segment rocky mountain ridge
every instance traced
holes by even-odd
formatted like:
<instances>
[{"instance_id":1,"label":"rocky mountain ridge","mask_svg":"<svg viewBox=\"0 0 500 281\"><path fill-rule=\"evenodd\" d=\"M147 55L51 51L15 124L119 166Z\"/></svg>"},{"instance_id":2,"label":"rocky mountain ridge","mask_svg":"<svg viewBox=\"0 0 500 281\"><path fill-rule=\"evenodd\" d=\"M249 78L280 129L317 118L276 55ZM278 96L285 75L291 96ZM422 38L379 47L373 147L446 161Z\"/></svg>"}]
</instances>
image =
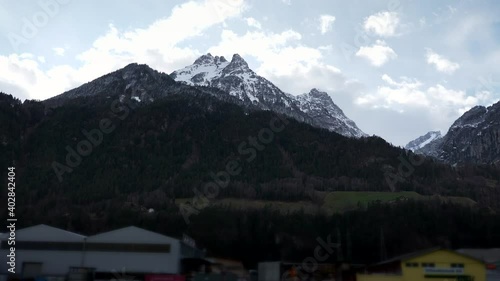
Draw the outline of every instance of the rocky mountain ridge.
<instances>
[{"instance_id":1,"label":"rocky mountain ridge","mask_svg":"<svg viewBox=\"0 0 500 281\"><path fill-rule=\"evenodd\" d=\"M209 53L200 57L191 65L173 72L169 75L177 81L194 86L208 86L220 89L239 99L245 106L255 106L261 109L277 112L314 126L327 129L349 137L362 137L367 135L359 129L355 123L346 116L343 112L333 101L329 95L316 89L312 89L309 93L298 96L294 96L284 92L271 82L255 73L240 55L234 54L230 62L222 56L213 56Z\"/></svg>"},{"instance_id":2,"label":"rocky mountain ridge","mask_svg":"<svg viewBox=\"0 0 500 281\"><path fill-rule=\"evenodd\" d=\"M443 161L453 164L473 163L474 164L491 164L500 163L500 101L488 107L482 106L475 106L465 113L454 122L444 137L435 139L424 146L414 151L418 153L434 157Z\"/></svg>"}]
</instances>

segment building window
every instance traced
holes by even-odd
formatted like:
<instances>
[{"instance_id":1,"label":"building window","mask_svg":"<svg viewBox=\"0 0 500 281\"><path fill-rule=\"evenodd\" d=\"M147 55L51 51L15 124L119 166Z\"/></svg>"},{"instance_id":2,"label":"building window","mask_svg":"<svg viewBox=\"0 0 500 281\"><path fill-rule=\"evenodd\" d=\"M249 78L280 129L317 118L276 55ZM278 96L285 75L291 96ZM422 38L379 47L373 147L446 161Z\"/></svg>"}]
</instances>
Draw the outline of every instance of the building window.
<instances>
[{"instance_id":1,"label":"building window","mask_svg":"<svg viewBox=\"0 0 500 281\"><path fill-rule=\"evenodd\" d=\"M464 268L464 264L462 263L452 263L451 266L453 268Z\"/></svg>"},{"instance_id":2,"label":"building window","mask_svg":"<svg viewBox=\"0 0 500 281\"><path fill-rule=\"evenodd\" d=\"M406 267L418 267L418 263L406 263Z\"/></svg>"},{"instance_id":3,"label":"building window","mask_svg":"<svg viewBox=\"0 0 500 281\"><path fill-rule=\"evenodd\" d=\"M427 268L431 268L435 267L435 264L433 263L422 263L422 267Z\"/></svg>"}]
</instances>

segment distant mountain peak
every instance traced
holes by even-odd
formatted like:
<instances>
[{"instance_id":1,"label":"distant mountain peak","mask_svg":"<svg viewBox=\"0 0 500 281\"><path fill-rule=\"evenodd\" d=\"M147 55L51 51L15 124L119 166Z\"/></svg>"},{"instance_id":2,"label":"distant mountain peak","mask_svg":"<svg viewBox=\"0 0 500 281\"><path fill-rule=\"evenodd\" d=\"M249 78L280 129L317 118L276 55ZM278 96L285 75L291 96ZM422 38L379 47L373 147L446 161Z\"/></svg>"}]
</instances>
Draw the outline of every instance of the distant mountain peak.
<instances>
[{"instance_id":1,"label":"distant mountain peak","mask_svg":"<svg viewBox=\"0 0 500 281\"><path fill-rule=\"evenodd\" d=\"M424 135L419 137L414 140L410 141L405 147L405 149L411 150L413 151L417 151L421 149L430 143L442 138L441 132L439 131L430 131Z\"/></svg>"}]
</instances>

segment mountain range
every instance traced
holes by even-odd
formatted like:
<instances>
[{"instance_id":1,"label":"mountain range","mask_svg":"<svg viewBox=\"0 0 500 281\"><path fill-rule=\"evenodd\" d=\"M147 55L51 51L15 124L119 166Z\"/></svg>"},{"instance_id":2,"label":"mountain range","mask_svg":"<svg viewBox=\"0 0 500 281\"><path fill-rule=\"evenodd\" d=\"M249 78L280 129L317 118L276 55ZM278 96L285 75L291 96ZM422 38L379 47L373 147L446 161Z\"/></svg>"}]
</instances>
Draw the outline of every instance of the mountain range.
<instances>
[{"instance_id":1,"label":"mountain range","mask_svg":"<svg viewBox=\"0 0 500 281\"><path fill-rule=\"evenodd\" d=\"M309 93L295 96L284 92L271 82L255 73L240 55L234 54L230 62L222 56L213 56L209 53L195 60L193 64L173 72L169 75L152 69L148 66L134 63L76 88L49 99L45 103L51 106L59 105L73 98L99 96L104 95L108 98L118 97L119 101L130 100L147 104L170 95L196 93L208 94L222 101L235 104L247 110L264 110L282 114L304 123L338 133L345 136L358 138L367 136L333 101L328 93L312 88ZM426 155L451 164L475 163L480 164L495 163L500 161L500 103L487 107L477 106L469 110L453 123L446 135L442 136L439 131L432 131L408 143L405 148L420 154Z\"/></svg>"},{"instance_id":2,"label":"mountain range","mask_svg":"<svg viewBox=\"0 0 500 281\"><path fill-rule=\"evenodd\" d=\"M367 136L333 101L328 93L315 89L301 95L295 96L284 92L271 82L255 73L240 55L234 54L230 62L222 56L213 56L209 53L195 60L193 64L173 72L169 75L152 69L148 66L134 63L67 92L49 99L44 103L54 106L78 97L88 97L104 95L109 98L118 97L120 101L129 100L145 103L150 103L167 96L181 93L185 94L197 92L210 95L222 101L233 103L247 110L266 110L285 115L298 121L341 134L345 136L358 138ZM500 161L500 142L499 125L500 105L498 103L489 107L477 106L469 110L453 123L446 135L442 136L439 131L432 131L408 143L405 148L452 164L469 163L494 163Z\"/></svg>"},{"instance_id":3,"label":"mountain range","mask_svg":"<svg viewBox=\"0 0 500 281\"><path fill-rule=\"evenodd\" d=\"M209 54L200 57L191 65L167 75L140 64L132 64L42 102L26 101L22 104L11 100L5 109L17 109L5 118L11 129L4 130L15 134L1 135L6 151L17 151L17 157L26 167L40 173L25 177L27 187L42 180L46 185L79 186L92 186L88 180L99 181L100 191L91 196L81 189L85 197L104 198L121 189L134 190L130 183L139 180L150 190L163 186L174 196L189 196L191 189L205 182L211 166L224 166L224 161L233 154L255 153L263 147L244 149L249 143L244 138L259 131L273 115L290 118L293 122L287 126L287 137L281 137L279 142L266 149L258 167L247 167L243 178L227 196L241 196L248 189L261 190L260 198L302 198L306 192L322 190L370 190L374 191L395 190L410 190L425 194L469 195L464 178L451 176L456 173L444 164L435 163L430 158L409 177L401 171L402 159L412 156L410 152L393 147L379 137L368 137L344 114L327 93L313 88L309 93L295 96L285 93L265 78L258 76L239 55L235 54L231 60ZM120 129L93 159L87 173L70 173L73 169L65 164L73 147L79 146L82 135L80 128L99 127L102 119L116 120L116 111L136 111L132 118L118 118ZM479 108L465 114L452 128L475 128L497 116L481 116L488 111L490 115L495 111L493 107L487 110ZM439 133L433 132L406 147L417 152L450 136L439 138ZM498 185L497 181L488 170L486 180L477 182L482 188L484 183ZM149 180L132 171L124 172L132 166L151 176ZM491 200L483 195L473 195L474 200ZM102 165L107 173L102 175L94 169ZM64 171L64 183L53 183L63 178L60 171ZM455 190L448 189L449 182L454 182ZM282 187L279 192L271 187ZM87 177L89 173L101 176ZM397 184L388 186L388 180ZM134 177L128 179L124 173ZM437 169L441 172L428 172ZM115 176L120 178L109 181Z\"/></svg>"},{"instance_id":4,"label":"mountain range","mask_svg":"<svg viewBox=\"0 0 500 281\"><path fill-rule=\"evenodd\" d=\"M222 56L213 56L209 53L200 57L191 65L167 75L152 69L147 66L134 63L79 87L56 96L47 100L47 104L56 105L77 97L94 96L104 93L110 97L118 95L123 99L132 99L142 102L152 102L158 99L169 95L192 90L174 83L173 79L186 85L197 87L201 91L222 100L231 102L248 109L268 110L291 117L305 123L350 137L363 137L367 135L357 127L355 123L344 114L327 93L314 89L307 93L297 96L285 93L272 83L254 72L240 55L234 54L230 62Z\"/></svg>"}]
</instances>

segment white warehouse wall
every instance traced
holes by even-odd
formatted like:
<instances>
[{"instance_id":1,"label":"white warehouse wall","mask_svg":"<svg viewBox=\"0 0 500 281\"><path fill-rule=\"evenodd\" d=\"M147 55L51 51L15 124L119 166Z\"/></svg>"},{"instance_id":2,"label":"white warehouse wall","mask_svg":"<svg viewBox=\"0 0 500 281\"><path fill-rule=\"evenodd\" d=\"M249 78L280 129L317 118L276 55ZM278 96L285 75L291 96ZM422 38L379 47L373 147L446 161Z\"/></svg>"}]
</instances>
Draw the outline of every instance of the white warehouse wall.
<instances>
[{"instance_id":1,"label":"white warehouse wall","mask_svg":"<svg viewBox=\"0 0 500 281\"><path fill-rule=\"evenodd\" d=\"M180 241L176 239L132 226L88 237L87 244L96 243L140 244L157 244L170 245L170 253L119 252L91 251L85 251L85 267L92 267L101 272L111 272L115 270L119 272L124 268L126 272L139 272L166 273L175 274L180 272L180 262L181 256Z\"/></svg>"},{"instance_id":2,"label":"white warehouse wall","mask_svg":"<svg viewBox=\"0 0 500 281\"><path fill-rule=\"evenodd\" d=\"M62 276L67 274L70 267L80 267L82 259L82 252L78 251L43 251L21 250L16 250L16 274L22 274L22 266L24 262L39 262L43 263L42 270L42 274L53 276L60 275ZM5 273L7 272L7 264L3 262L2 263L0 272ZM7 251L1 250L0 254L3 258L7 255Z\"/></svg>"},{"instance_id":3,"label":"white warehouse wall","mask_svg":"<svg viewBox=\"0 0 500 281\"><path fill-rule=\"evenodd\" d=\"M68 271L69 267L80 266L82 256L80 251L41 251L16 249L16 274L22 274L22 266L24 262L43 262L42 273L45 275L65 275ZM85 236L63 230L45 225L38 225L27 228L16 230L16 246L23 242L69 242L80 243L84 240ZM8 266L5 261L0 264L0 273L7 273ZM0 255L5 258L8 253L8 249L0 249ZM8 237L4 236L2 240L6 241Z\"/></svg>"},{"instance_id":4,"label":"white warehouse wall","mask_svg":"<svg viewBox=\"0 0 500 281\"><path fill-rule=\"evenodd\" d=\"M104 252L87 252L85 259L85 267L90 267L95 268L97 272L116 272L119 274L123 272L127 273L134 272L160 273L175 274L179 273L180 269L179 261L176 256L171 253L170 254L156 253L132 253Z\"/></svg>"},{"instance_id":5,"label":"white warehouse wall","mask_svg":"<svg viewBox=\"0 0 500 281\"><path fill-rule=\"evenodd\" d=\"M37 225L16 231L16 243L29 242L49 242L46 244L42 243L42 247L59 247L55 244L49 244L53 242L68 242L79 247L78 243L82 244L82 250L75 249L67 250L31 250L16 249L16 273L21 275L23 262L38 262L43 264L42 269L42 275L66 275L71 267L84 267L95 268L96 272L120 273L124 271L129 272L179 274L181 269L180 261L182 257L180 240L133 226L111 231L88 237L45 225ZM168 250L167 245L171 246L169 252L153 252L140 251L133 247L151 246L153 251L161 249ZM190 250L186 245L185 253L188 258L200 250ZM0 273L6 274L8 266L4 261L0 266ZM5 257L8 253L8 249L0 249L0 255ZM121 251L121 243L124 249L131 245L132 249ZM105 251L101 249L112 246L111 250ZM5 233L0 239L6 241ZM84 250L83 244L88 248Z\"/></svg>"}]
</instances>

